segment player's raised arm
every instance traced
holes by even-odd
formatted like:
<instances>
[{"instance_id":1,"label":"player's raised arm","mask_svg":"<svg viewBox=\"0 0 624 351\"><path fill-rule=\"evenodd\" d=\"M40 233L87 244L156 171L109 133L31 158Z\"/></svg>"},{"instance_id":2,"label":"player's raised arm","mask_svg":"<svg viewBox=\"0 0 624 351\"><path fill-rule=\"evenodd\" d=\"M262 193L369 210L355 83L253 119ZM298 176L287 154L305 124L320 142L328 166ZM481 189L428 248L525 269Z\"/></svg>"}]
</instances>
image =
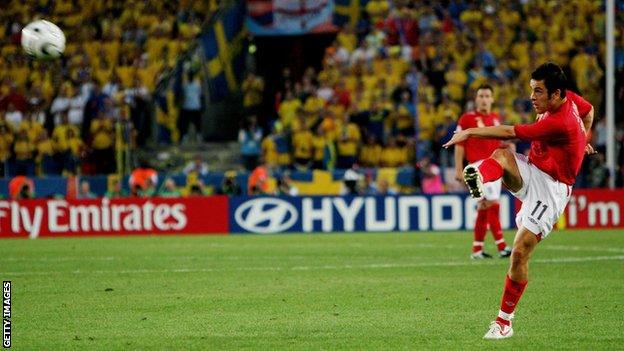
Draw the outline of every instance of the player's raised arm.
<instances>
[{"instance_id":1,"label":"player's raised arm","mask_svg":"<svg viewBox=\"0 0 624 351\"><path fill-rule=\"evenodd\" d=\"M516 138L516 134L513 126L503 125L495 126L475 128L471 128L464 130L456 132L453 136L443 147L447 148L451 146L464 141L471 137L474 138L488 138L505 140L512 139Z\"/></svg>"}]
</instances>

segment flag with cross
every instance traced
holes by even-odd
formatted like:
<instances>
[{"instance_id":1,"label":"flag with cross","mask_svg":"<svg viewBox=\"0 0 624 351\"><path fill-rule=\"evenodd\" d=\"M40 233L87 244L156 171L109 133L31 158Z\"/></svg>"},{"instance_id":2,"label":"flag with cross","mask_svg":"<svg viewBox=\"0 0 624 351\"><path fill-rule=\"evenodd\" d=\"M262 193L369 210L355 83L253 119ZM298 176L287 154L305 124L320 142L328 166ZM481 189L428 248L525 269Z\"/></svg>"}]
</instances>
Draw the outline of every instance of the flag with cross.
<instances>
[{"instance_id":1,"label":"flag with cross","mask_svg":"<svg viewBox=\"0 0 624 351\"><path fill-rule=\"evenodd\" d=\"M231 93L239 90L245 68L245 60L247 49L246 32L244 26L245 10L244 3L240 2L238 4L217 14L213 23L204 33L201 37L204 57L207 68L210 97L212 102L221 101Z\"/></svg>"},{"instance_id":2,"label":"flag with cross","mask_svg":"<svg viewBox=\"0 0 624 351\"><path fill-rule=\"evenodd\" d=\"M361 13L364 9L369 0L335 0L334 14L333 23L339 26L348 25L354 28L358 22L360 18Z\"/></svg>"}]
</instances>

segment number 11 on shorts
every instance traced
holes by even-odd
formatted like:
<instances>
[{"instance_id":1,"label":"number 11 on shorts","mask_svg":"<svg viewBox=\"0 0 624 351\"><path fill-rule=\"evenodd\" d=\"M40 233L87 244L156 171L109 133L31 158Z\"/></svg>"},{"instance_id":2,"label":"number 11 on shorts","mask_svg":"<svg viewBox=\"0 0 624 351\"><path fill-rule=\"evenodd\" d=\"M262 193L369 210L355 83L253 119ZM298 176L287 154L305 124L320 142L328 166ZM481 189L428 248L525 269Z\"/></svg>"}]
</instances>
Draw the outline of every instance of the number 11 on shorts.
<instances>
[{"instance_id":1,"label":"number 11 on shorts","mask_svg":"<svg viewBox=\"0 0 624 351\"><path fill-rule=\"evenodd\" d=\"M537 217L538 220L542 220L541 219L548 207L546 204L542 205L542 204L541 200L538 200L535 207L531 213L531 216L535 216L540 207L541 206L542 206L542 210L541 211Z\"/></svg>"}]
</instances>

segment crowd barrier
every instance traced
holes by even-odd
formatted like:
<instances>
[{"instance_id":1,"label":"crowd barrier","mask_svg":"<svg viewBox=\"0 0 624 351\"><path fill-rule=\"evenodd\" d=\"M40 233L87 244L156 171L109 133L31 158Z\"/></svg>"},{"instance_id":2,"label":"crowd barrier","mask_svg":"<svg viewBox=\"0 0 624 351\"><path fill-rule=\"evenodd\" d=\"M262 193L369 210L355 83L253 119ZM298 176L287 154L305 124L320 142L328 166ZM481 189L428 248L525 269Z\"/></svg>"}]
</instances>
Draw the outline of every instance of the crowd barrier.
<instances>
[{"instance_id":1,"label":"crowd barrier","mask_svg":"<svg viewBox=\"0 0 624 351\"><path fill-rule=\"evenodd\" d=\"M301 188L302 192L312 195L318 195L337 194L344 177L345 170L322 171L317 170L313 171L298 171L288 172L294 184ZM32 177L34 183L36 196L40 198L46 198L64 196L67 192L69 178L62 176L50 176L46 177ZM365 170L376 179L382 178L388 181L390 185L398 187L408 187L414 184L414 168L381 168ZM89 182L92 193L102 197L107 192L110 181L109 176L101 175L94 176L80 176L77 180ZM203 184L216 190L220 188L225 176L224 172L212 172L199 177ZM182 173L159 173L157 188L161 187L166 178L172 178L179 187L187 186L187 176ZM235 179L242 189L247 189L249 172L236 172ZM11 179L0 178L0 198L9 198L8 185ZM122 189L129 191L128 181L129 177L125 176L121 178ZM283 172L275 171L273 175L273 181L281 176ZM114 174L111 178L118 178ZM333 193L327 190L335 190Z\"/></svg>"},{"instance_id":2,"label":"crowd barrier","mask_svg":"<svg viewBox=\"0 0 624 351\"><path fill-rule=\"evenodd\" d=\"M477 202L464 194L442 194L438 195L411 195L351 197L329 196L274 197L270 196L250 197L229 197L223 196L172 198L138 198L78 200L48 199L18 201L0 200L0 238L23 238L113 235L118 236L156 234L242 234L246 233L267 234L294 232L411 232L469 230L473 228ZM580 229L597 228L623 228L624 190L575 190L564 214L558 224L560 228ZM514 229L514 215L522 205L507 193L501 197L501 223L504 229Z\"/></svg>"}]
</instances>

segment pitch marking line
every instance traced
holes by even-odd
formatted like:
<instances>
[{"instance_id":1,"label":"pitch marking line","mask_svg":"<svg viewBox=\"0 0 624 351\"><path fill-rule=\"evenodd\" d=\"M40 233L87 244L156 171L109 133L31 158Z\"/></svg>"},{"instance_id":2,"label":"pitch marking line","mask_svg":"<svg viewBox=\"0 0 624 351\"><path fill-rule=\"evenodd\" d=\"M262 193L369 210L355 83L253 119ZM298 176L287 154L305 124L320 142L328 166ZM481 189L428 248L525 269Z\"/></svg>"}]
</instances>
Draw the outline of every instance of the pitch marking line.
<instances>
[{"instance_id":1,"label":"pitch marking line","mask_svg":"<svg viewBox=\"0 0 624 351\"><path fill-rule=\"evenodd\" d=\"M268 260L294 260L311 258L309 256L301 255L279 256L234 256L230 255L220 256L212 256L208 255L201 255L161 256L160 258L168 260L211 260L228 261L251 260L257 259ZM31 262L55 262L78 261L112 261L128 259L149 259L153 256L145 256L141 257L133 256L124 257L110 256L101 257L93 256L78 256L74 257L44 257L38 258L10 257L0 258L0 262L18 262L22 261ZM624 253L624 248L615 248L588 246L550 245L544 245L540 250L566 251L575 252ZM441 249L439 248L452 249L465 248L465 245L446 245L421 243L419 244L412 244L400 245L401 249L408 248L432 248ZM340 258L344 256L325 256L322 258ZM358 259L363 257L358 255Z\"/></svg>"},{"instance_id":2,"label":"pitch marking line","mask_svg":"<svg viewBox=\"0 0 624 351\"><path fill-rule=\"evenodd\" d=\"M428 262L407 264L397 263L385 263L354 265L334 265L312 266L274 267L247 267L225 268L194 268L160 269L144 269L122 270L118 271L112 270L84 270L62 271L30 272L0 272L1 276L19 276L59 274L72 274L76 275L85 274L138 274L159 273L163 274L172 273L191 273L214 272L243 271L303 271L326 270L359 269L413 268L428 267L458 267L488 265L496 265L502 263L502 261L481 261L477 262L473 261L458 261L456 262ZM537 259L532 261L532 263L556 264L559 263L572 263L602 261L624 260L624 255L616 256L599 256L577 257L567 257L548 259Z\"/></svg>"}]
</instances>

